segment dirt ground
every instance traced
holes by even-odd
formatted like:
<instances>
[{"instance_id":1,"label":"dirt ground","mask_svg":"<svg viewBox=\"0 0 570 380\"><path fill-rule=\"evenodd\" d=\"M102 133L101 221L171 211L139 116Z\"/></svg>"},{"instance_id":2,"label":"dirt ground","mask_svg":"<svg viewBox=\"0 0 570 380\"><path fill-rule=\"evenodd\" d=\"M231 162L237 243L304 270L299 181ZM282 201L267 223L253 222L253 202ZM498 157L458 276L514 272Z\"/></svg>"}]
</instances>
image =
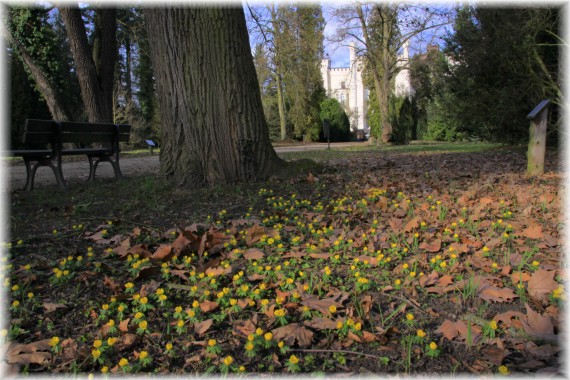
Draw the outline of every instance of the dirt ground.
<instances>
[{"instance_id":1,"label":"dirt ground","mask_svg":"<svg viewBox=\"0 0 570 380\"><path fill-rule=\"evenodd\" d=\"M142 174L154 174L158 172L160 164L158 154L150 155L122 156L120 162L121 170L124 176L138 176ZM63 164L63 170L65 181L86 181L89 174L89 164L86 158L82 160L77 157L72 157L72 160ZM2 182L0 186L2 190L7 189L15 190L24 188L26 183L26 168L21 160L17 164L8 166L5 162L1 163L8 172L10 179ZM58 185L52 170L48 167L41 167L37 170L34 182L34 187L40 187L53 186ZM316 144L284 146L274 147L277 153L323 150L327 149L327 144L323 143L314 143ZM114 173L112 167L109 163L102 163L97 167L96 178L114 178ZM364 143L358 142L351 142L349 143L331 143L331 149L336 149L362 145Z\"/></svg>"}]
</instances>

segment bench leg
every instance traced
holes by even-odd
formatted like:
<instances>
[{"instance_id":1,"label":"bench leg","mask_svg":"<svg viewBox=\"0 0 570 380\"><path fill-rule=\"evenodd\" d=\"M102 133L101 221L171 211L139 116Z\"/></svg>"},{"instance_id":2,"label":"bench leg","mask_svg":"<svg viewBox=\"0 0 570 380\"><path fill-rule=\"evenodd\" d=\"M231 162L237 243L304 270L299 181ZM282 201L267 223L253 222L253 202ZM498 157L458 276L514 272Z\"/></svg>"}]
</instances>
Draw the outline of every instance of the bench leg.
<instances>
[{"instance_id":1,"label":"bench leg","mask_svg":"<svg viewBox=\"0 0 570 380\"><path fill-rule=\"evenodd\" d=\"M35 174L35 169L38 169L36 168L32 169L30 165L30 161L28 159L24 159L25 164L26 168L27 177L26 180L25 191L31 191L33 188L33 177Z\"/></svg>"},{"instance_id":2,"label":"bench leg","mask_svg":"<svg viewBox=\"0 0 570 380\"><path fill-rule=\"evenodd\" d=\"M124 178L121 172L120 167L117 161L110 160L109 161L112 165L114 169L116 178L118 179L122 179Z\"/></svg>"},{"instance_id":3,"label":"bench leg","mask_svg":"<svg viewBox=\"0 0 570 380\"><path fill-rule=\"evenodd\" d=\"M58 165L54 166L51 159L48 158L38 159L36 164L32 167L30 167L30 160L26 158L25 162L27 174L27 180L25 190L30 192L33 188L35 176L37 169L41 166L49 166L54 173L58 185L61 190L67 190L63 176L61 166L61 162L59 161Z\"/></svg>"},{"instance_id":4,"label":"bench leg","mask_svg":"<svg viewBox=\"0 0 570 380\"><path fill-rule=\"evenodd\" d=\"M58 163L55 167L50 160L49 166L52 168L60 189L63 190L67 190L67 188L63 177L61 159L57 159Z\"/></svg>"},{"instance_id":5,"label":"bench leg","mask_svg":"<svg viewBox=\"0 0 570 380\"><path fill-rule=\"evenodd\" d=\"M122 179L124 178L121 172L119 164L114 160L109 157L99 157L93 163L93 157L88 155L88 158L90 166L90 173L89 177L88 182L91 182L95 180L95 174L97 166L101 162L109 162L112 166L114 170L116 179Z\"/></svg>"},{"instance_id":6,"label":"bench leg","mask_svg":"<svg viewBox=\"0 0 570 380\"><path fill-rule=\"evenodd\" d=\"M88 179L88 182L93 182L95 179L95 173L98 162L97 160L94 165L92 156L88 155L88 159L90 167L90 171Z\"/></svg>"}]
</instances>

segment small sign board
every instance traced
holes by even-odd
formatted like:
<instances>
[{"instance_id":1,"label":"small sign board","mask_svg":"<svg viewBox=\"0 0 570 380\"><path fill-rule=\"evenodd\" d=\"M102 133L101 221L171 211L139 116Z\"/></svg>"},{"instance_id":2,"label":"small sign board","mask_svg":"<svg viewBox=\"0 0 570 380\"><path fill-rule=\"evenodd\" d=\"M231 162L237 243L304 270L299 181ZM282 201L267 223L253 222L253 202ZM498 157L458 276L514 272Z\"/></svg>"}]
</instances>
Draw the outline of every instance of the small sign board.
<instances>
[{"instance_id":1,"label":"small sign board","mask_svg":"<svg viewBox=\"0 0 570 380\"><path fill-rule=\"evenodd\" d=\"M150 140L145 140L148 145L148 146L155 147L156 147L156 143L155 145L154 141Z\"/></svg>"}]
</instances>

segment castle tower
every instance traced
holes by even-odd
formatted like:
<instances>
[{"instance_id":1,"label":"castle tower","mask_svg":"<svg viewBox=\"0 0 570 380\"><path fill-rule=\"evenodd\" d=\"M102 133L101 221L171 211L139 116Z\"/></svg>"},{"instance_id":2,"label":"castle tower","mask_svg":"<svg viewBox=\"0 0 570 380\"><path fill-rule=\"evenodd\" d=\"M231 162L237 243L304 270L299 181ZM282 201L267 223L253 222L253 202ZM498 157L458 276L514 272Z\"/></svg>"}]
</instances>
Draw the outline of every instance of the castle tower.
<instances>
[{"instance_id":1,"label":"castle tower","mask_svg":"<svg viewBox=\"0 0 570 380\"><path fill-rule=\"evenodd\" d=\"M411 79L409 67L409 42L410 41L406 40L403 45L403 50L402 54L399 58L397 65L401 68L397 75L395 79L395 95L402 97L409 97L407 98L413 97L414 91L411 85Z\"/></svg>"}]
</instances>

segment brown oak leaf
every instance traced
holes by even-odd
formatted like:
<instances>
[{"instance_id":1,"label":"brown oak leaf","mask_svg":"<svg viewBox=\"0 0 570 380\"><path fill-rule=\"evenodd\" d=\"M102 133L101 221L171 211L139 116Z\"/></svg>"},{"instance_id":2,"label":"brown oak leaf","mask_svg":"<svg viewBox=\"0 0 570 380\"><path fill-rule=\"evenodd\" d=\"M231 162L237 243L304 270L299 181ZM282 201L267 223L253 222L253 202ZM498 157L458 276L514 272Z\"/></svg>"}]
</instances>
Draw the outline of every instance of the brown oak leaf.
<instances>
[{"instance_id":1,"label":"brown oak leaf","mask_svg":"<svg viewBox=\"0 0 570 380\"><path fill-rule=\"evenodd\" d=\"M556 271L548 271L543 269L539 269L533 273L528 283L528 290L530 297L535 299L539 301L545 300L551 292L559 286L557 282L554 279Z\"/></svg>"},{"instance_id":2,"label":"brown oak leaf","mask_svg":"<svg viewBox=\"0 0 570 380\"><path fill-rule=\"evenodd\" d=\"M272 330L273 336L277 341L282 340L289 346L294 346L295 340L300 347L307 347L311 345L314 333L310 330L302 326L297 323L292 323Z\"/></svg>"},{"instance_id":3,"label":"brown oak leaf","mask_svg":"<svg viewBox=\"0 0 570 380\"><path fill-rule=\"evenodd\" d=\"M213 323L213 319L207 319L207 320L197 323L194 325L194 329L196 333L200 336L204 335L205 332L211 327Z\"/></svg>"}]
</instances>

